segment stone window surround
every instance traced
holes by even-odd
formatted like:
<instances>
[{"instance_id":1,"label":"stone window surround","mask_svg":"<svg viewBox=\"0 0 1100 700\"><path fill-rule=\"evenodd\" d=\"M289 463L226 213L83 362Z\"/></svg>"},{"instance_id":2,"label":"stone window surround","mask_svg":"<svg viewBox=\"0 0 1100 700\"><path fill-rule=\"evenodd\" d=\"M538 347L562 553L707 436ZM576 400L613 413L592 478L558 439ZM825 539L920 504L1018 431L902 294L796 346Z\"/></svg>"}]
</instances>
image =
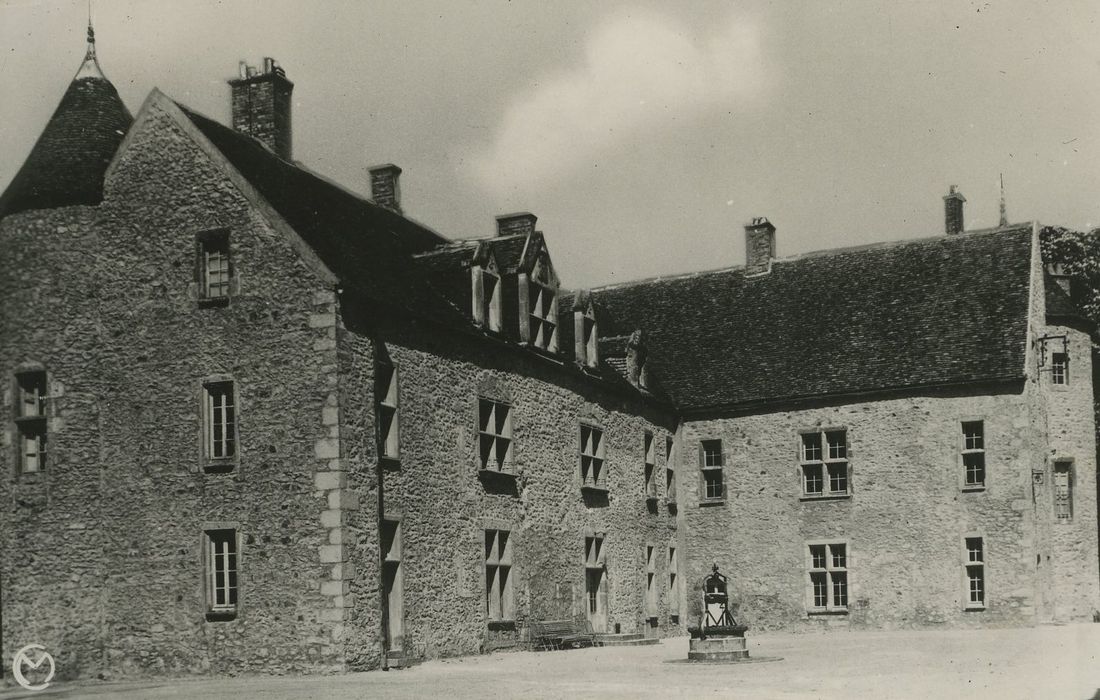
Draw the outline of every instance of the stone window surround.
<instances>
[{"instance_id":1,"label":"stone window surround","mask_svg":"<svg viewBox=\"0 0 1100 700\"><path fill-rule=\"evenodd\" d=\"M1076 471L1073 458L1060 457L1052 459L1051 470L1051 484L1054 524L1072 524L1074 517L1074 492ZM1059 482L1059 472L1064 472L1066 498L1065 517L1060 517L1060 509L1058 504L1060 487Z\"/></svg>"},{"instance_id":2,"label":"stone window surround","mask_svg":"<svg viewBox=\"0 0 1100 700\"><path fill-rule=\"evenodd\" d=\"M989 598L987 568L987 563L989 559L988 539L982 531L972 531L963 534L960 540L961 552L961 590L963 594L963 611L978 612L986 610L989 605ZM978 568L980 577L982 597L981 602L971 602L970 595L970 576L972 568ZM981 558L977 563L971 559L970 546L972 540L977 540L981 548L980 553Z\"/></svg>"},{"instance_id":3,"label":"stone window surround","mask_svg":"<svg viewBox=\"0 0 1100 700\"><path fill-rule=\"evenodd\" d=\"M646 577L644 605L646 618L653 621L658 617L659 609L658 556L658 548L653 542L647 540L644 544L644 569Z\"/></svg>"},{"instance_id":4,"label":"stone window surround","mask_svg":"<svg viewBox=\"0 0 1100 700\"><path fill-rule=\"evenodd\" d=\"M582 491L586 490L606 493L609 489L608 461L606 457L606 437L602 424L590 419L582 419L578 425L577 472ZM590 440L586 441L586 433Z\"/></svg>"},{"instance_id":5,"label":"stone window surround","mask_svg":"<svg viewBox=\"0 0 1100 700\"><path fill-rule=\"evenodd\" d=\"M656 449L656 440L653 432L649 430L644 430L643 435L643 455L644 487L645 495L647 500L654 501L658 499L658 479Z\"/></svg>"},{"instance_id":6,"label":"stone window surround","mask_svg":"<svg viewBox=\"0 0 1100 700\"><path fill-rule=\"evenodd\" d=\"M515 446L514 431L514 409L510 402L478 395L477 400L477 459L480 472L490 471L495 473L510 474L514 473L515 458L514 453ZM503 458L498 454L502 444L505 451ZM485 446L488 440L492 441L490 446ZM505 414L501 423L501 413ZM490 408L486 414L486 407Z\"/></svg>"},{"instance_id":7,"label":"stone window surround","mask_svg":"<svg viewBox=\"0 0 1100 700\"><path fill-rule=\"evenodd\" d=\"M852 450L848 427L841 425L825 425L798 430L796 435L797 477L801 501L825 501L850 499L852 495L852 479L853 475ZM819 467L822 483L820 492L807 492L806 466ZM820 455L815 459L807 459L805 452L805 439L806 435L817 435L820 439L819 445ZM843 435L843 457L835 457L829 454L830 448L829 435L838 433ZM832 477L838 470L842 470L845 489L835 491L831 489Z\"/></svg>"},{"instance_id":8,"label":"stone window surround","mask_svg":"<svg viewBox=\"0 0 1100 700\"><path fill-rule=\"evenodd\" d=\"M678 549L674 540L668 544L666 554L666 560L667 564L666 568L668 579L667 584L667 589L670 618L674 618L672 621L677 623L680 610L680 591L681 581L679 575L679 570Z\"/></svg>"},{"instance_id":9,"label":"stone window surround","mask_svg":"<svg viewBox=\"0 0 1100 700\"><path fill-rule=\"evenodd\" d=\"M475 265L471 266L471 304L475 325L493 333L500 333L503 329L503 315L502 296L503 292L502 275L498 272L494 261L491 258L489 264L485 266Z\"/></svg>"},{"instance_id":10,"label":"stone window surround","mask_svg":"<svg viewBox=\"0 0 1100 700\"><path fill-rule=\"evenodd\" d=\"M398 465L400 461L400 374L397 364L390 361L380 360L375 362L376 398L375 404L377 433L377 447L380 460L391 465Z\"/></svg>"},{"instance_id":11,"label":"stone window surround","mask_svg":"<svg viewBox=\"0 0 1100 700\"><path fill-rule=\"evenodd\" d=\"M243 567L243 539L239 523L234 521L206 521L201 524L200 541L201 565L201 589L205 619L209 622L236 620L241 614L243 597L241 584ZM212 544L211 533L231 531L233 535L232 542L234 546L236 583L234 590L234 599L232 603L221 607L216 607L214 599L213 557L210 548Z\"/></svg>"},{"instance_id":12,"label":"stone window surround","mask_svg":"<svg viewBox=\"0 0 1100 700\"><path fill-rule=\"evenodd\" d=\"M674 507L677 501L676 476L676 448L677 446L675 437L671 435L666 435L665 450L665 477L666 503Z\"/></svg>"},{"instance_id":13,"label":"stone window surround","mask_svg":"<svg viewBox=\"0 0 1100 700\"><path fill-rule=\"evenodd\" d=\"M492 630L514 629L516 616L515 601L515 588L516 574L514 564L515 560L516 534L513 528L500 523L494 522L484 526L480 531L483 537L482 568L484 574L482 589L485 594L485 609L487 625ZM499 549L503 540L503 552ZM491 570L497 576L491 577ZM498 614L494 615L494 606ZM505 581L503 588L499 585Z\"/></svg>"},{"instance_id":14,"label":"stone window surround","mask_svg":"<svg viewBox=\"0 0 1100 700\"><path fill-rule=\"evenodd\" d=\"M698 451L699 473L699 506L721 504L726 501L727 493L726 467L728 460L725 450L725 442L719 438L702 438L699 443ZM708 486L707 475L713 476L714 474L718 475L721 491L720 495L707 495ZM717 453L707 450L708 445L712 446L717 445L718 449ZM719 455L717 461L711 456L715 454Z\"/></svg>"},{"instance_id":15,"label":"stone window surround","mask_svg":"<svg viewBox=\"0 0 1100 700\"><path fill-rule=\"evenodd\" d=\"M195 248L196 254L195 273L198 305L202 308L227 306L233 296L237 294L236 276L232 253L230 232L228 228L221 227L198 232L195 238ZM224 245L224 281L217 283L224 286L224 293L212 294L208 265L208 253L216 246L221 249Z\"/></svg>"},{"instance_id":16,"label":"stone window surround","mask_svg":"<svg viewBox=\"0 0 1100 700\"><path fill-rule=\"evenodd\" d=\"M237 472L240 465L240 448L239 431L241 399L240 384L230 374L212 374L199 380L199 442L199 451L202 472L213 474ZM212 424L213 416L209 405L210 395L209 388L221 384L230 384L233 401L232 442L234 448L232 456L222 457L215 457L211 454Z\"/></svg>"},{"instance_id":17,"label":"stone window surround","mask_svg":"<svg viewBox=\"0 0 1100 700\"><path fill-rule=\"evenodd\" d=\"M851 573L854 567L850 542L847 538L824 538L807 540L803 543L804 563L806 572L805 603L807 614L811 616L826 615L847 615L853 595ZM827 605L823 607L815 605L814 586L812 573L826 573L826 585ZM845 605L834 605L834 573L843 573L845 585ZM814 567L812 547L825 547L826 568ZM843 546L844 558L844 567L833 566L833 550L834 546Z\"/></svg>"},{"instance_id":18,"label":"stone window surround","mask_svg":"<svg viewBox=\"0 0 1100 700\"><path fill-rule=\"evenodd\" d=\"M50 398L49 380L45 367L37 363L26 363L16 369L12 378L12 420L14 424L13 457L14 477L21 482L31 482L42 478L48 464L47 455L48 451L49 413L47 402ZM33 440L35 460L34 469L28 469L26 444ZM33 413L24 412L24 407L28 404L27 397L32 397L34 406ZM33 377L33 391L28 391L26 381Z\"/></svg>"},{"instance_id":19,"label":"stone window surround","mask_svg":"<svg viewBox=\"0 0 1100 700\"><path fill-rule=\"evenodd\" d=\"M575 362L583 368L591 369L597 367L599 363L598 327L593 306L590 302L584 310L578 309L574 311Z\"/></svg>"},{"instance_id":20,"label":"stone window surround","mask_svg":"<svg viewBox=\"0 0 1100 700\"><path fill-rule=\"evenodd\" d=\"M987 488L989 477L989 451L987 418L982 415L960 415L956 424L956 442L957 468L959 489L964 492L975 493L984 492ZM982 478L980 483L968 483L966 454L981 455ZM968 448L965 431L966 424L981 424L981 448Z\"/></svg>"},{"instance_id":21,"label":"stone window surround","mask_svg":"<svg viewBox=\"0 0 1100 700\"><path fill-rule=\"evenodd\" d=\"M1068 350L1061 352L1051 352L1051 359L1050 383L1053 389L1058 390L1066 390L1070 383L1070 359Z\"/></svg>"}]
</instances>

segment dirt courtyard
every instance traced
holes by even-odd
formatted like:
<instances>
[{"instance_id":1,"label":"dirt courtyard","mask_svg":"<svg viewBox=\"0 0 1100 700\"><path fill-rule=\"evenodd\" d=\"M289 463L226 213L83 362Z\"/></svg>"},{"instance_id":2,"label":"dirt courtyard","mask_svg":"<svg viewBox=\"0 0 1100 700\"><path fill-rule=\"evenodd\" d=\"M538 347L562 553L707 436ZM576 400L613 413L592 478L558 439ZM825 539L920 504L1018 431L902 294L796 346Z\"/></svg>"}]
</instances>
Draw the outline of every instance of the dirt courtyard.
<instances>
[{"instance_id":1,"label":"dirt courtyard","mask_svg":"<svg viewBox=\"0 0 1100 700\"><path fill-rule=\"evenodd\" d=\"M913 698L1092 699L1100 687L1100 623L1020 629L832 632L826 634L748 633L752 656L777 660L728 665L686 664L687 638L677 638L649 647L602 648L546 652L517 652L432 661L406 670L306 678L265 677L136 681L132 683L56 683L40 693L12 687L0 692L0 698L87 698L236 700L255 697L276 700L379 698L678 698Z\"/></svg>"}]
</instances>

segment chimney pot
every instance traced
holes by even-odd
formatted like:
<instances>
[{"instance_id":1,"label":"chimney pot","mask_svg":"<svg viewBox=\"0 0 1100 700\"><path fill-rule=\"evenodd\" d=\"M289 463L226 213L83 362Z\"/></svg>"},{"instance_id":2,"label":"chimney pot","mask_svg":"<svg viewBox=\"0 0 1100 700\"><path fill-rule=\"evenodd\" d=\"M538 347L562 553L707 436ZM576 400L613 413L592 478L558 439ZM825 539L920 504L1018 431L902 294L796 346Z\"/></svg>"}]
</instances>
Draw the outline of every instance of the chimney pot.
<instances>
[{"instance_id":1,"label":"chimney pot","mask_svg":"<svg viewBox=\"0 0 1100 700\"><path fill-rule=\"evenodd\" d=\"M517 213L507 214L496 217L497 225L497 236L504 236L516 234L522 234L529 235L535 233L535 226L537 219L535 215L528 212L519 212Z\"/></svg>"},{"instance_id":2,"label":"chimney pot","mask_svg":"<svg viewBox=\"0 0 1100 700\"><path fill-rule=\"evenodd\" d=\"M232 125L235 130L258 139L284 160L290 160L292 155L291 106L291 96L294 86L274 59L264 57L262 73L242 60L239 64L239 77L229 81L231 92Z\"/></svg>"},{"instance_id":3,"label":"chimney pot","mask_svg":"<svg viewBox=\"0 0 1100 700\"><path fill-rule=\"evenodd\" d=\"M776 253L775 233L776 229L766 217L755 217L745 227L746 253L746 275L754 275L768 273L771 268L771 262Z\"/></svg>"},{"instance_id":4,"label":"chimney pot","mask_svg":"<svg viewBox=\"0 0 1100 700\"><path fill-rule=\"evenodd\" d=\"M945 216L945 234L952 235L962 233L964 229L963 205L967 199L959 192L956 185L950 185L948 194L944 196Z\"/></svg>"},{"instance_id":5,"label":"chimney pot","mask_svg":"<svg viewBox=\"0 0 1100 700\"><path fill-rule=\"evenodd\" d=\"M402 169L395 164L383 164L369 168L372 197L373 201L378 205L399 213L403 213L400 202L400 184L399 179Z\"/></svg>"}]
</instances>

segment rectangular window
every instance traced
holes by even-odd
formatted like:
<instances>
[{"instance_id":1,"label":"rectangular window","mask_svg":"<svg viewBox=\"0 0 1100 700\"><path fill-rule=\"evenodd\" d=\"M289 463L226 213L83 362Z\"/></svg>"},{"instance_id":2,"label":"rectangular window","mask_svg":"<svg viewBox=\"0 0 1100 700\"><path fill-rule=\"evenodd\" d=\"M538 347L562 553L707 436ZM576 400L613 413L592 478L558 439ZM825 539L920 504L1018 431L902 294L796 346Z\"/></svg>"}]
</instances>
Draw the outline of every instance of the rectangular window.
<instances>
[{"instance_id":1,"label":"rectangular window","mask_svg":"<svg viewBox=\"0 0 1100 700\"><path fill-rule=\"evenodd\" d=\"M982 421L962 421L963 442L962 453L962 460L964 475L964 483L966 487L980 487L985 485L985 468L984 425Z\"/></svg>"},{"instance_id":2,"label":"rectangular window","mask_svg":"<svg viewBox=\"0 0 1100 700\"><path fill-rule=\"evenodd\" d=\"M598 337L597 324L591 307L582 314L582 321L581 325L584 355L583 360L585 365L589 367L596 367L598 364Z\"/></svg>"},{"instance_id":3,"label":"rectangular window","mask_svg":"<svg viewBox=\"0 0 1100 700\"><path fill-rule=\"evenodd\" d=\"M16 388L17 394L14 409L17 432L18 468L20 474L28 475L44 471L46 465L47 435L46 407L47 387L46 373L42 371L28 371L16 373Z\"/></svg>"},{"instance_id":4,"label":"rectangular window","mask_svg":"<svg viewBox=\"0 0 1100 700\"><path fill-rule=\"evenodd\" d=\"M555 290L533 279L529 283L529 313L530 335L531 342L535 347L553 352L557 351L557 324L558 316Z\"/></svg>"},{"instance_id":5,"label":"rectangular window","mask_svg":"<svg viewBox=\"0 0 1100 700\"><path fill-rule=\"evenodd\" d=\"M490 621L511 620L515 617L513 603L513 585L511 573L512 563L512 552L510 532L505 530L485 530L485 570L487 615Z\"/></svg>"},{"instance_id":6,"label":"rectangular window","mask_svg":"<svg viewBox=\"0 0 1100 700\"><path fill-rule=\"evenodd\" d=\"M665 471L666 497L668 503L672 505L676 503L675 456L675 440L671 437L666 437L666 454L665 461L666 467Z\"/></svg>"},{"instance_id":7,"label":"rectangular window","mask_svg":"<svg viewBox=\"0 0 1100 700\"><path fill-rule=\"evenodd\" d=\"M644 487L646 498L651 500L658 498L657 485L656 462L655 452L654 437L651 432L645 431L643 438L644 466Z\"/></svg>"},{"instance_id":8,"label":"rectangular window","mask_svg":"<svg viewBox=\"0 0 1100 700\"><path fill-rule=\"evenodd\" d=\"M231 273L230 260L229 235L227 231L216 231L202 234L199 241L200 255L200 270L202 298L206 300L224 300L229 298Z\"/></svg>"},{"instance_id":9,"label":"rectangular window","mask_svg":"<svg viewBox=\"0 0 1100 700\"><path fill-rule=\"evenodd\" d=\"M607 490L606 476L604 466L604 450L603 431L590 425L582 424L580 428L580 467L582 488L602 490Z\"/></svg>"},{"instance_id":10,"label":"rectangular window","mask_svg":"<svg viewBox=\"0 0 1100 700\"><path fill-rule=\"evenodd\" d=\"M678 618L680 606L679 596L678 566L677 551L674 546L668 546L668 595L670 615L674 618Z\"/></svg>"},{"instance_id":11,"label":"rectangular window","mask_svg":"<svg viewBox=\"0 0 1100 700\"><path fill-rule=\"evenodd\" d=\"M238 553L237 532L233 529L217 529L204 532L206 587L206 601L208 618L224 618L236 616L239 592L238 583Z\"/></svg>"},{"instance_id":12,"label":"rectangular window","mask_svg":"<svg viewBox=\"0 0 1100 700\"><path fill-rule=\"evenodd\" d=\"M1068 384L1068 354L1064 352L1056 352L1052 354L1051 379L1052 383L1058 385L1064 385Z\"/></svg>"},{"instance_id":13,"label":"rectangular window","mask_svg":"<svg viewBox=\"0 0 1100 700\"><path fill-rule=\"evenodd\" d=\"M845 429L801 434L800 463L804 496L812 497L823 496L844 496L849 494L847 442Z\"/></svg>"},{"instance_id":14,"label":"rectangular window","mask_svg":"<svg viewBox=\"0 0 1100 700\"><path fill-rule=\"evenodd\" d=\"M376 387L379 449L381 457L391 459L398 459L400 454L399 383L398 371L396 366L388 363L377 363Z\"/></svg>"},{"instance_id":15,"label":"rectangular window","mask_svg":"<svg viewBox=\"0 0 1100 700\"><path fill-rule=\"evenodd\" d=\"M967 593L968 597L967 607L974 608L983 608L985 603L984 556L984 548L983 537L966 537L965 542L966 553L965 568L968 589Z\"/></svg>"},{"instance_id":16,"label":"rectangular window","mask_svg":"<svg viewBox=\"0 0 1100 700\"><path fill-rule=\"evenodd\" d=\"M204 412L205 456L208 460L223 462L234 459L236 452L236 414L233 381L217 381L204 384Z\"/></svg>"},{"instance_id":17,"label":"rectangular window","mask_svg":"<svg viewBox=\"0 0 1100 700\"><path fill-rule=\"evenodd\" d=\"M504 472L511 471L512 430L511 407L506 404L482 398L479 402L479 464L481 470Z\"/></svg>"},{"instance_id":18,"label":"rectangular window","mask_svg":"<svg viewBox=\"0 0 1100 700\"><path fill-rule=\"evenodd\" d=\"M809 544L809 556L810 612L839 612L846 611L848 607L848 574L846 544L842 543Z\"/></svg>"},{"instance_id":19,"label":"rectangular window","mask_svg":"<svg viewBox=\"0 0 1100 700\"><path fill-rule=\"evenodd\" d=\"M720 500L725 498L724 463L723 444L721 440L702 440L700 447L700 464L702 480L702 500Z\"/></svg>"},{"instance_id":20,"label":"rectangular window","mask_svg":"<svg viewBox=\"0 0 1100 700\"><path fill-rule=\"evenodd\" d=\"M658 613L658 589L659 583L657 579L657 573L656 550L654 546L647 544L645 547L645 567L646 577L645 610L647 617L656 617Z\"/></svg>"},{"instance_id":21,"label":"rectangular window","mask_svg":"<svg viewBox=\"0 0 1100 700\"><path fill-rule=\"evenodd\" d=\"M1067 522L1072 521L1073 511L1073 483L1072 464L1066 461L1054 462L1053 471L1053 482L1054 514L1056 521Z\"/></svg>"}]
</instances>

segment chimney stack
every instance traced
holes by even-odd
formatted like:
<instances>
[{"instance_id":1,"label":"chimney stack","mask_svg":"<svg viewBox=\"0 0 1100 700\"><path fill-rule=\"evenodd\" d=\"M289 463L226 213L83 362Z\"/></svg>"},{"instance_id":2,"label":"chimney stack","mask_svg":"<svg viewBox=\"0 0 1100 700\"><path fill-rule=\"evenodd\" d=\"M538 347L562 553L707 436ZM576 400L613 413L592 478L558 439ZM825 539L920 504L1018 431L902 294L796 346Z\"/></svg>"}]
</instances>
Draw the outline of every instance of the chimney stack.
<instances>
[{"instance_id":1,"label":"chimney stack","mask_svg":"<svg viewBox=\"0 0 1100 700\"><path fill-rule=\"evenodd\" d=\"M239 77L228 81L231 88L232 125L235 130L253 137L261 141L280 157L289 161L292 155L291 140L291 95L294 85L286 77L285 72L273 58L264 58L262 70L248 65L242 60L239 65Z\"/></svg>"},{"instance_id":2,"label":"chimney stack","mask_svg":"<svg viewBox=\"0 0 1100 700\"><path fill-rule=\"evenodd\" d=\"M766 217L757 217L752 219L751 223L745 226L746 254L746 275L754 275L768 273L771 268L771 262L775 255L775 228Z\"/></svg>"},{"instance_id":3,"label":"chimney stack","mask_svg":"<svg viewBox=\"0 0 1100 700\"><path fill-rule=\"evenodd\" d=\"M497 225L497 236L506 236L516 234L524 234L529 235L535 233L535 226L537 219L535 215L528 212L520 212L516 213L503 215L496 217Z\"/></svg>"},{"instance_id":4,"label":"chimney stack","mask_svg":"<svg viewBox=\"0 0 1100 700\"><path fill-rule=\"evenodd\" d=\"M384 164L369 168L372 197L373 201L378 205L402 214L400 202L400 188L399 177L402 171L400 167L393 164Z\"/></svg>"},{"instance_id":5,"label":"chimney stack","mask_svg":"<svg viewBox=\"0 0 1100 700\"><path fill-rule=\"evenodd\" d=\"M945 234L950 235L962 233L964 229L963 204L966 200L964 196L958 192L956 185L951 185L948 194L944 196L945 210Z\"/></svg>"}]
</instances>

